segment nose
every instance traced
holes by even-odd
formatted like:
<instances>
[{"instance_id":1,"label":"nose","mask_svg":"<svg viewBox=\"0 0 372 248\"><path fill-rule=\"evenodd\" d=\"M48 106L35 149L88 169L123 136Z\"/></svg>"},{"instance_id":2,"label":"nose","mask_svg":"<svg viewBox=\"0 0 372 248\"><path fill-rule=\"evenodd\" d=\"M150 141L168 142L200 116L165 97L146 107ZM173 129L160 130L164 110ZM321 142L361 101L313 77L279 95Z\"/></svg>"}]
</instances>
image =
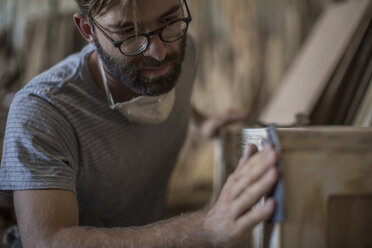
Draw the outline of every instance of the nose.
<instances>
[{"instance_id":1,"label":"nose","mask_svg":"<svg viewBox=\"0 0 372 248\"><path fill-rule=\"evenodd\" d=\"M150 39L150 43L146 50L143 53L143 55L147 57L151 57L159 61L163 61L165 59L167 51L164 42L160 39L159 35L152 35Z\"/></svg>"}]
</instances>

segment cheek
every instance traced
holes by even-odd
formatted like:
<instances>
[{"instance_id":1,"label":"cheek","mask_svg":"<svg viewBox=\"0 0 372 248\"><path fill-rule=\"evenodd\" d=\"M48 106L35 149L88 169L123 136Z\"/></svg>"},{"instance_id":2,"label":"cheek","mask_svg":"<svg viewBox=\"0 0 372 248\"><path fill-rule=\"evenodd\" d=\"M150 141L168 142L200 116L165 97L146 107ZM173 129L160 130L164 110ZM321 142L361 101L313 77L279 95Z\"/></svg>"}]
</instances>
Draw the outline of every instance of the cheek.
<instances>
[{"instance_id":1,"label":"cheek","mask_svg":"<svg viewBox=\"0 0 372 248\"><path fill-rule=\"evenodd\" d=\"M115 48L109 40L99 32L96 36L96 38L97 38L100 45L104 50L110 54L111 54L118 48Z\"/></svg>"},{"instance_id":2,"label":"cheek","mask_svg":"<svg viewBox=\"0 0 372 248\"><path fill-rule=\"evenodd\" d=\"M172 49L174 50L172 51L180 51L181 49L182 44L183 40L182 39L175 42L169 43L170 44Z\"/></svg>"},{"instance_id":3,"label":"cheek","mask_svg":"<svg viewBox=\"0 0 372 248\"><path fill-rule=\"evenodd\" d=\"M131 59L125 56L120 52L119 48L114 47L113 45L109 44L108 46L102 47L105 49L106 53L111 59L113 61L116 63L121 64L125 64L129 62L130 62Z\"/></svg>"},{"instance_id":4,"label":"cheek","mask_svg":"<svg viewBox=\"0 0 372 248\"><path fill-rule=\"evenodd\" d=\"M168 43L168 53L175 53L175 52L179 53L181 49L182 44L182 40L180 40L176 42Z\"/></svg>"},{"instance_id":5,"label":"cheek","mask_svg":"<svg viewBox=\"0 0 372 248\"><path fill-rule=\"evenodd\" d=\"M126 57L122 55L122 59L121 57L118 61L121 61L123 64L128 65L138 64L138 60L141 58L137 57Z\"/></svg>"},{"instance_id":6,"label":"cheek","mask_svg":"<svg viewBox=\"0 0 372 248\"><path fill-rule=\"evenodd\" d=\"M113 44L105 37L101 35L98 38L100 45L107 55L111 56L110 57L116 61L119 60L123 59L124 55L122 55L119 49L119 48L113 46Z\"/></svg>"}]
</instances>

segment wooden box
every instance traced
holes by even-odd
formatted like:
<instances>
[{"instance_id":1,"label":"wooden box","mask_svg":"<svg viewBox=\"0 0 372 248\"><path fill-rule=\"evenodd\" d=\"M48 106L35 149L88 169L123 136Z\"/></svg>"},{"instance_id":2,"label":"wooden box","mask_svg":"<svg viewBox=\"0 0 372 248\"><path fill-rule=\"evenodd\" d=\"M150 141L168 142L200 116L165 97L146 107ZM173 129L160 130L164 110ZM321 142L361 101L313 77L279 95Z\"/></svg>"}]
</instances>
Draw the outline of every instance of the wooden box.
<instances>
[{"instance_id":1,"label":"wooden box","mask_svg":"<svg viewBox=\"0 0 372 248\"><path fill-rule=\"evenodd\" d=\"M285 219L282 223L276 224L263 223L253 230L250 241L247 247L315 247L319 248L328 247L332 248L349 247L372 247L372 128L334 127L312 127L308 128L277 129L282 150L281 161L283 165L284 199ZM261 149L262 140L267 137L267 129L226 130L222 133L219 146L221 163L216 167L216 175L215 196L217 195L227 177L235 168L243 152L248 144L255 144Z\"/></svg>"}]
</instances>

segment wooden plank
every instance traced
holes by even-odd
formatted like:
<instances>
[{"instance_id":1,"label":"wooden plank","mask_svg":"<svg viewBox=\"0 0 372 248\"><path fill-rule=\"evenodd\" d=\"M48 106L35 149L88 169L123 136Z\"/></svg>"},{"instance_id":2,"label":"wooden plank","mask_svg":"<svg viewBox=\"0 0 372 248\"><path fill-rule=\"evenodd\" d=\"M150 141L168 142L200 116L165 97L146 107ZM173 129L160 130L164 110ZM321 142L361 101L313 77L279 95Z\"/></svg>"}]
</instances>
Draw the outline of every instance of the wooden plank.
<instances>
[{"instance_id":1,"label":"wooden plank","mask_svg":"<svg viewBox=\"0 0 372 248\"><path fill-rule=\"evenodd\" d=\"M368 149L372 144L372 129L341 130L310 130L298 135L294 132L286 135L284 131L280 138L283 146L283 157L285 185L286 220L283 226L282 247L327 247L328 233L327 235L328 203L331 196L338 195L354 196L367 195L372 195L372 180L370 176L372 172L372 155Z\"/></svg>"},{"instance_id":2,"label":"wooden plank","mask_svg":"<svg viewBox=\"0 0 372 248\"><path fill-rule=\"evenodd\" d=\"M329 223L327 232L329 236L328 243L328 247L372 247L372 243L370 238L371 234L372 212L372 195L350 196L338 195L330 197L328 204L328 215Z\"/></svg>"},{"instance_id":3,"label":"wooden plank","mask_svg":"<svg viewBox=\"0 0 372 248\"><path fill-rule=\"evenodd\" d=\"M359 26L338 66L335 70L327 86L312 112L311 115L312 124L317 125L327 125L331 124L335 125L350 124L352 123L346 121L346 117L349 113L353 115L355 110L351 109L352 102L355 100L362 100L354 97L362 97L356 95L360 87L364 92L362 79L363 73L364 73L372 55L372 38L371 34L372 24L372 4L368 6L370 11L368 11Z\"/></svg>"},{"instance_id":4,"label":"wooden plank","mask_svg":"<svg viewBox=\"0 0 372 248\"><path fill-rule=\"evenodd\" d=\"M359 87L354 95L352 103L350 105L349 110L346 117L344 121L345 124L350 125L352 124L356 116L365 96L368 88L370 84L370 81L372 77L372 45L371 46L371 51L369 56L369 60L366 64L366 68L362 76L361 74L360 85ZM371 41L370 45L371 44L372 44L372 39ZM372 108L369 110L372 111ZM372 35L372 31L371 29L371 33Z\"/></svg>"},{"instance_id":5,"label":"wooden plank","mask_svg":"<svg viewBox=\"0 0 372 248\"><path fill-rule=\"evenodd\" d=\"M353 125L358 126L362 126L366 127L372 125L372 78L370 78L369 85L362 102L356 115L353 122Z\"/></svg>"},{"instance_id":6,"label":"wooden plank","mask_svg":"<svg viewBox=\"0 0 372 248\"><path fill-rule=\"evenodd\" d=\"M351 117L354 116L357 109L362 98L362 94L358 94L358 91L364 92L367 85L365 81L363 81L363 75L368 72L368 65L371 61L372 51L372 37L371 33L372 29L372 5L369 5L370 11L362 21L355 36L336 70L322 96L319 100L311 115L312 123L316 125L325 125L329 124L338 125L344 124L351 125Z\"/></svg>"},{"instance_id":7,"label":"wooden plank","mask_svg":"<svg viewBox=\"0 0 372 248\"><path fill-rule=\"evenodd\" d=\"M267 123L289 124L295 122L295 116L299 113L309 116L316 104L344 53L357 29L371 2L370 0L361 0L359 1L350 1L334 4L327 9L325 13L321 16L309 38L293 64L285 75L282 81L282 85L264 110L260 117L261 120Z\"/></svg>"}]
</instances>

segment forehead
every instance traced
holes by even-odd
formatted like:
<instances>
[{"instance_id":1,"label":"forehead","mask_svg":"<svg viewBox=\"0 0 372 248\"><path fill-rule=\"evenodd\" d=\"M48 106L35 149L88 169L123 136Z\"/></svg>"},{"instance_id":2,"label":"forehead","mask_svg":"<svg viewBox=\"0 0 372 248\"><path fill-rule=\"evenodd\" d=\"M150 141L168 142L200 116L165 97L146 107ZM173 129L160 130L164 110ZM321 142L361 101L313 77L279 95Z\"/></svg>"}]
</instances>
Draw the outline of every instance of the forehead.
<instances>
[{"instance_id":1,"label":"forehead","mask_svg":"<svg viewBox=\"0 0 372 248\"><path fill-rule=\"evenodd\" d=\"M173 7L180 5L180 0L135 0L136 8L136 18L138 22L143 24L150 23L155 21L162 15L168 11ZM115 23L122 21L128 22L132 22L135 18L134 19L132 8L124 14L122 9L120 7L118 3L103 13L97 16L102 22L102 24L106 24Z\"/></svg>"}]
</instances>

